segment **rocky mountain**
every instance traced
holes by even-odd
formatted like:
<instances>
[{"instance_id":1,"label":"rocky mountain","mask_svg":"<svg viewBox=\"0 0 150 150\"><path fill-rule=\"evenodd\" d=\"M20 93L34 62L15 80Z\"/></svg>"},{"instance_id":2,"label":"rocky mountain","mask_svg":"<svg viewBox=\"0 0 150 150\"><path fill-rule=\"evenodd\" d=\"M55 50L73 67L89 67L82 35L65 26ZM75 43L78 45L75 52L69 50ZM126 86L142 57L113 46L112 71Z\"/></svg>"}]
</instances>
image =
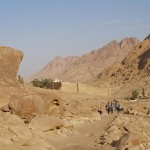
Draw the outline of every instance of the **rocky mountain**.
<instances>
[{"instance_id":1,"label":"rocky mountain","mask_svg":"<svg viewBox=\"0 0 150 150\"><path fill-rule=\"evenodd\" d=\"M60 57L57 57L51 61L42 69L37 73L30 78L32 79L39 78L43 77L41 78L51 78L53 79L57 77L61 74L67 71L71 65L72 64L80 57L76 56L71 56L69 57L64 58Z\"/></svg>"},{"instance_id":2,"label":"rocky mountain","mask_svg":"<svg viewBox=\"0 0 150 150\"><path fill-rule=\"evenodd\" d=\"M75 82L79 82L83 83L93 79L93 78L97 78L98 75L105 69L117 63L122 61L131 49L136 46L139 42L136 38L125 38L119 42L115 41L116 40L112 41L102 48L100 48L96 50L91 51L90 53L86 54L81 57L70 57L64 58L58 57L51 61L40 71L31 77L31 79L43 77L49 77L53 78L57 77L58 78L62 81Z\"/></svg>"},{"instance_id":3,"label":"rocky mountain","mask_svg":"<svg viewBox=\"0 0 150 150\"><path fill-rule=\"evenodd\" d=\"M129 92L133 89L141 90L143 87L148 92L146 93L150 93L150 49L150 39L148 35L143 42L139 43L130 51L126 57L122 62L112 66L108 69L107 69L100 74L97 80L93 82L96 85L104 85L108 87L111 87L115 90L113 91L118 91L120 94L124 92L124 93ZM138 91L141 92L143 91Z\"/></svg>"}]
</instances>

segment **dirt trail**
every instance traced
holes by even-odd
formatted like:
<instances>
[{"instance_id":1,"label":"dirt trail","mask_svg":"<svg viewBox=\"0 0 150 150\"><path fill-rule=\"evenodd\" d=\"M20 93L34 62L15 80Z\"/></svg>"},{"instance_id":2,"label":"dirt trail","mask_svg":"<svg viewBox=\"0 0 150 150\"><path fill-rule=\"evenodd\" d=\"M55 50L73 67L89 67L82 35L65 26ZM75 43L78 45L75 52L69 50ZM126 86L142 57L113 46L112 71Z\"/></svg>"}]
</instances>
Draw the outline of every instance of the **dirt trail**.
<instances>
[{"instance_id":1,"label":"dirt trail","mask_svg":"<svg viewBox=\"0 0 150 150\"><path fill-rule=\"evenodd\" d=\"M101 145L99 143L100 136L102 136L103 135L108 124L110 122L114 119L115 115L109 114L111 115L104 115L101 120L94 121L91 123L84 124L74 128L73 133L67 133L65 138L59 139L58 137L57 141L53 141L53 143L52 145L58 150L99 150L97 149L106 150L108 149L109 150L114 148L110 147L104 147Z\"/></svg>"}]
</instances>

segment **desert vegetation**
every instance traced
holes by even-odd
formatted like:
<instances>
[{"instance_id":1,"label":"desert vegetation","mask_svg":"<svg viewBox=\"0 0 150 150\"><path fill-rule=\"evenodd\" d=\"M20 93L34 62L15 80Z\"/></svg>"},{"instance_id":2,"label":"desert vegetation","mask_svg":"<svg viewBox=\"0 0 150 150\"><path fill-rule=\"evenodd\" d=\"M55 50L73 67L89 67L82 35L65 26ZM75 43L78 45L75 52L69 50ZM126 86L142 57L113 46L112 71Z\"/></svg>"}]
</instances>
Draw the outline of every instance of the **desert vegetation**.
<instances>
[{"instance_id":1,"label":"desert vegetation","mask_svg":"<svg viewBox=\"0 0 150 150\"><path fill-rule=\"evenodd\" d=\"M61 87L61 82L53 82L53 80L51 79L39 79L41 80L37 79L35 79L31 81L32 85L36 87L44 88L49 89L55 89L59 90Z\"/></svg>"},{"instance_id":2,"label":"desert vegetation","mask_svg":"<svg viewBox=\"0 0 150 150\"><path fill-rule=\"evenodd\" d=\"M49 89L52 88L52 81L53 83L52 79L44 79L38 80L40 79L35 79L31 81L32 85L36 87L44 88L48 88L46 89L50 88Z\"/></svg>"},{"instance_id":3,"label":"desert vegetation","mask_svg":"<svg viewBox=\"0 0 150 150\"><path fill-rule=\"evenodd\" d=\"M139 94L137 90L133 90L132 92L132 96L131 99L134 100L138 98L139 96Z\"/></svg>"}]
</instances>

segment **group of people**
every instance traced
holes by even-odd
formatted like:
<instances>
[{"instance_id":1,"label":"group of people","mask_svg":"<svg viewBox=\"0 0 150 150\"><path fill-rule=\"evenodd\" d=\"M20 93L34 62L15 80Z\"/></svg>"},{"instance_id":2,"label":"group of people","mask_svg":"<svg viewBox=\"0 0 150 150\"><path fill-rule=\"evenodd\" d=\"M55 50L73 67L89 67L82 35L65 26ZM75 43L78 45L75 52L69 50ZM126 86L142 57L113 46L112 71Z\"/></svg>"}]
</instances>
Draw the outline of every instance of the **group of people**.
<instances>
[{"instance_id":1,"label":"group of people","mask_svg":"<svg viewBox=\"0 0 150 150\"><path fill-rule=\"evenodd\" d=\"M113 100L115 101L109 102L107 103L105 107L106 110L108 114L112 113L113 115L114 111L117 111L119 115L120 111L124 110L123 109L120 104L117 100ZM98 111L100 114L101 116L103 113L101 106L99 106Z\"/></svg>"},{"instance_id":2,"label":"group of people","mask_svg":"<svg viewBox=\"0 0 150 150\"><path fill-rule=\"evenodd\" d=\"M108 114L111 113L113 114L114 111L117 111L119 115L119 112L123 110L123 109L120 104L117 100L113 100L115 101L109 102L107 103L105 107Z\"/></svg>"}]
</instances>

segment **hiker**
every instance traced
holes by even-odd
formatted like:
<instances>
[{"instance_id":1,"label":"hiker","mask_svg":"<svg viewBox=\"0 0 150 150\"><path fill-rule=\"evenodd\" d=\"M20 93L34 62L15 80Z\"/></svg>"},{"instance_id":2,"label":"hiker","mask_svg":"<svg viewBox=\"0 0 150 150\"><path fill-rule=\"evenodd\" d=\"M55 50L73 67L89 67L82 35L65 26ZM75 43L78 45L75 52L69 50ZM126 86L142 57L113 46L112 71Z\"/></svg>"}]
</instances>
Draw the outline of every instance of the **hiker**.
<instances>
[{"instance_id":1,"label":"hiker","mask_svg":"<svg viewBox=\"0 0 150 150\"><path fill-rule=\"evenodd\" d=\"M117 109L118 115L121 110L121 107L119 103L117 107Z\"/></svg>"},{"instance_id":2,"label":"hiker","mask_svg":"<svg viewBox=\"0 0 150 150\"><path fill-rule=\"evenodd\" d=\"M117 108L119 104L119 102L118 101L115 101L115 109L117 112Z\"/></svg>"},{"instance_id":3,"label":"hiker","mask_svg":"<svg viewBox=\"0 0 150 150\"><path fill-rule=\"evenodd\" d=\"M114 110L113 102L111 102L110 106L110 110L113 115L113 108Z\"/></svg>"},{"instance_id":4,"label":"hiker","mask_svg":"<svg viewBox=\"0 0 150 150\"><path fill-rule=\"evenodd\" d=\"M115 107L116 107L115 101L112 102L112 107L113 111L115 111Z\"/></svg>"},{"instance_id":5,"label":"hiker","mask_svg":"<svg viewBox=\"0 0 150 150\"><path fill-rule=\"evenodd\" d=\"M101 106L99 106L98 111L101 116L102 116L103 113L102 110Z\"/></svg>"},{"instance_id":6,"label":"hiker","mask_svg":"<svg viewBox=\"0 0 150 150\"><path fill-rule=\"evenodd\" d=\"M119 103L118 104L117 108L116 106L118 114L121 112L119 111L123 111L123 109Z\"/></svg>"},{"instance_id":7,"label":"hiker","mask_svg":"<svg viewBox=\"0 0 150 150\"><path fill-rule=\"evenodd\" d=\"M110 110L110 106L109 102L108 102L105 107L108 114L109 114Z\"/></svg>"}]
</instances>

